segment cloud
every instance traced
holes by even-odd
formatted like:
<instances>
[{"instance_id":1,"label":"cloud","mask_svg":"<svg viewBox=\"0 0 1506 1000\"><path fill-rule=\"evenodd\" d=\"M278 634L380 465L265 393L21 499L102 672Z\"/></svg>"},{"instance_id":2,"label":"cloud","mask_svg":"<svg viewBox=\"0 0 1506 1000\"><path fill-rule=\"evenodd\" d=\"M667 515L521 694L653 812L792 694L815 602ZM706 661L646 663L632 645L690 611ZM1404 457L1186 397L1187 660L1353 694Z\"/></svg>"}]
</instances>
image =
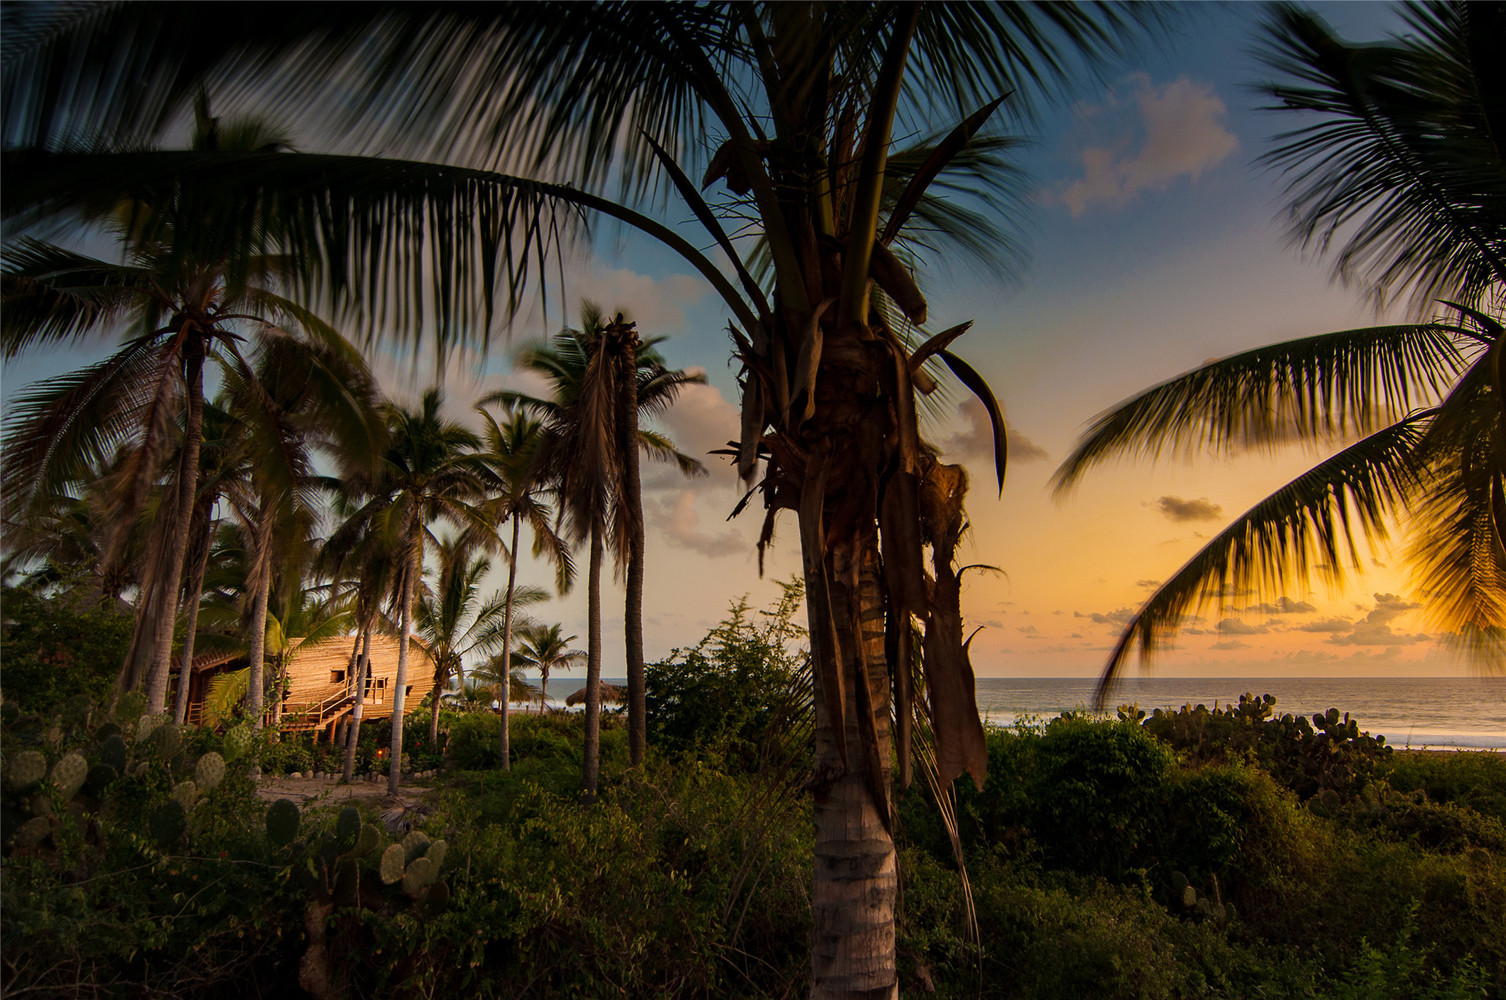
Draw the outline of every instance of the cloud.
<instances>
[{"instance_id":1,"label":"cloud","mask_svg":"<svg viewBox=\"0 0 1506 1000\"><path fill-rule=\"evenodd\" d=\"M1146 74L1134 74L1127 79L1134 92L1128 99L1112 89L1102 105L1078 107L1078 121L1100 140L1080 150L1083 175L1059 188L1054 199L1067 206L1074 217L1081 216L1091 204L1102 202L1120 208L1144 190L1164 190L1183 175L1196 182L1203 171L1217 166L1239 147L1238 139L1222 125L1228 109L1209 84L1183 77L1157 87Z\"/></svg>"},{"instance_id":2,"label":"cloud","mask_svg":"<svg viewBox=\"0 0 1506 1000\"><path fill-rule=\"evenodd\" d=\"M719 389L710 385L688 385L683 388L674 405L655 419L654 423L666 433L680 451L700 460L707 468L713 483L732 483L736 472L725 458L708 454L712 450L725 447L740 435L740 419L738 407L722 395ZM687 481L673 464L650 460L640 463L644 490L681 490Z\"/></svg>"},{"instance_id":3,"label":"cloud","mask_svg":"<svg viewBox=\"0 0 1506 1000\"><path fill-rule=\"evenodd\" d=\"M1314 605L1304 601L1297 601L1285 596L1280 596L1274 603L1260 603L1247 607L1244 611L1274 615L1315 613L1317 609Z\"/></svg>"},{"instance_id":4,"label":"cloud","mask_svg":"<svg viewBox=\"0 0 1506 1000\"><path fill-rule=\"evenodd\" d=\"M1269 632L1269 628L1264 625L1253 625L1234 618L1225 618L1218 622L1216 628L1219 633L1225 635L1244 635L1263 634Z\"/></svg>"},{"instance_id":5,"label":"cloud","mask_svg":"<svg viewBox=\"0 0 1506 1000\"><path fill-rule=\"evenodd\" d=\"M1136 581L1136 587L1150 589L1159 587L1161 584L1161 580L1151 579L1143 579Z\"/></svg>"},{"instance_id":6,"label":"cloud","mask_svg":"<svg viewBox=\"0 0 1506 1000\"><path fill-rule=\"evenodd\" d=\"M1212 645L1211 649L1218 650L1236 650L1249 648L1249 644L1236 639L1230 639L1221 641Z\"/></svg>"},{"instance_id":7,"label":"cloud","mask_svg":"<svg viewBox=\"0 0 1506 1000\"><path fill-rule=\"evenodd\" d=\"M940 451L959 460L974 459L992 463L994 444L992 426L986 409L980 400L970 397L958 405L958 416L964 426L957 433L939 443ZM1009 462L1013 464L1049 460L1049 454L1024 435L1009 426L1006 420L1006 440Z\"/></svg>"},{"instance_id":8,"label":"cloud","mask_svg":"<svg viewBox=\"0 0 1506 1000\"><path fill-rule=\"evenodd\" d=\"M673 499L655 501L645 498L645 518L647 525L656 529L675 547L686 548L708 557L719 557L733 555L747 555L752 548L735 530L727 529L714 533L703 531L700 526L700 515L695 506L697 491L683 488Z\"/></svg>"},{"instance_id":9,"label":"cloud","mask_svg":"<svg viewBox=\"0 0 1506 1000\"><path fill-rule=\"evenodd\" d=\"M1108 624L1118 626L1126 626L1133 619L1135 611L1127 606L1110 613L1090 613L1074 612L1074 617L1082 617L1091 619L1095 624Z\"/></svg>"},{"instance_id":10,"label":"cloud","mask_svg":"<svg viewBox=\"0 0 1506 1000\"><path fill-rule=\"evenodd\" d=\"M1327 640L1333 644L1392 647L1432 641L1433 637L1427 634L1398 632L1391 629L1391 622L1407 612L1416 609L1421 606L1391 593L1375 593L1375 605L1362 620L1354 623L1352 630L1347 634L1335 633Z\"/></svg>"},{"instance_id":11,"label":"cloud","mask_svg":"<svg viewBox=\"0 0 1506 1000\"><path fill-rule=\"evenodd\" d=\"M1218 519L1222 513L1222 507L1207 498L1189 499L1173 496L1162 496L1155 501L1153 506L1169 519L1178 522L1186 522Z\"/></svg>"},{"instance_id":12,"label":"cloud","mask_svg":"<svg viewBox=\"0 0 1506 1000\"><path fill-rule=\"evenodd\" d=\"M1354 622L1346 618L1340 617L1331 617L1308 622L1296 626L1297 630L1301 631L1319 633L1346 633L1352 631L1354 627Z\"/></svg>"}]
</instances>

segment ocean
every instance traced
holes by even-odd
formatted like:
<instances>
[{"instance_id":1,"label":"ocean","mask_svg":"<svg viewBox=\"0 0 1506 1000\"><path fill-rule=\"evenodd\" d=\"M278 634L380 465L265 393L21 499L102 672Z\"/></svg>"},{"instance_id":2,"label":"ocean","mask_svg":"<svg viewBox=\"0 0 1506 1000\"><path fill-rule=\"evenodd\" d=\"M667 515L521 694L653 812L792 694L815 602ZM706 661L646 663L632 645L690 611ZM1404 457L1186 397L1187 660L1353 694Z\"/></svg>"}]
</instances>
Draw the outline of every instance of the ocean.
<instances>
[{"instance_id":1,"label":"ocean","mask_svg":"<svg viewBox=\"0 0 1506 1000\"><path fill-rule=\"evenodd\" d=\"M1334 707L1350 714L1364 732L1385 736L1388 743L1400 748L1506 749L1506 677L1312 678L1196 678L1131 676L1119 682L1108 702L1110 715L1118 705L1133 703L1148 713L1155 708L1178 708L1185 704L1213 706L1236 703L1241 693L1276 696L1275 713L1312 715ZM1007 726L1032 717L1043 719L1091 705L1096 678L978 678L977 704L988 723ZM551 678L550 702L561 706L567 696L584 685L581 678ZM622 678L606 678L607 683L624 684Z\"/></svg>"}]
</instances>

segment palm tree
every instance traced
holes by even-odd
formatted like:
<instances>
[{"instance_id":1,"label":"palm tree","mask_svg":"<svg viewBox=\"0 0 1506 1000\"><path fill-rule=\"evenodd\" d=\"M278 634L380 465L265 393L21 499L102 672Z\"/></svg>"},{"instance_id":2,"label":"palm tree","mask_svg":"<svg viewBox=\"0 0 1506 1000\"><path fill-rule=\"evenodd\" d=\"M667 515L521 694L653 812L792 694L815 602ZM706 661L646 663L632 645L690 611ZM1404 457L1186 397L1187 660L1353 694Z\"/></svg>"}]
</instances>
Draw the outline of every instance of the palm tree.
<instances>
[{"instance_id":1,"label":"palm tree","mask_svg":"<svg viewBox=\"0 0 1506 1000\"><path fill-rule=\"evenodd\" d=\"M1018 194L979 130L1001 108L1025 122L1038 98L1122 46L1143 19L1163 16L1154 6L981 4L639 4L601 2L446 8L301 6L292 18L195 19L147 6L89 13L26 11L7 72L6 141L41 148L82 124L138 129L181 101L185 86L217 66L278 68L267 87L291 99L316 92L331 72L363 94L361 136L407 137L466 164L495 165L505 157L565 183L539 183L480 169L453 168L421 194L450 218L486 219L440 282L490 289L504 259L507 289L518 291L548 251L564 206L618 218L678 252L719 294L730 314L744 391L737 468L766 504L765 541L780 510L796 514L806 574L817 705L814 997L896 993L893 921L896 875L888 785L894 758L908 781L912 674L925 672L941 780L984 775L985 755L965 650L953 551L963 526L964 475L921 446L915 420L916 386L930 386L922 363L937 357L985 400L995 425L997 469L1003 472L1002 417L980 376L946 349L965 324L916 345L908 335L928 318L908 250L974 253L996 268L1010 256L1000 223ZM675 191L730 263L730 277L680 232L621 203L651 191ZM54 199L66 200L73 160L55 153L9 159L6 197L38 203L38 177ZM721 223L730 216L760 238L772 290L760 285ZM386 254L393 225L350 228L360 249ZM269 182L270 157L220 179L226 189ZM114 60L86 59L92 39L130 38L127 54ZM729 192L713 209L688 179L700 167ZM927 194L934 181L978 196L981 212ZM894 148L895 120L918 132L942 125L907 149ZM906 636L915 618L926 626L922 658L913 664ZM203 160L150 166L195 174L216 168ZM411 198L366 209L385 219L410 208ZM896 754L889 748L891 690L899 723ZM330 192L346 161L330 158ZM593 550L605 525L590 522ZM419 138L412 122L437 123ZM343 195L333 205L367 204Z\"/></svg>"},{"instance_id":2,"label":"palm tree","mask_svg":"<svg viewBox=\"0 0 1506 1000\"><path fill-rule=\"evenodd\" d=\"M1309 113L1266 159L1290 174L1294 234L1324 248L1338 240L1337 271L1380 297L1407 293L1432 316L1419 322L1325 334L1235 354L1155 386L1098 417L1056 475L1059 490L1068 489L1087 469L1113 456L1208 448L1218 454L1294 438L1322 446L1346 435L1359 437L1252 507L1208 543L1146 601L1120 638L1099 681L1100 700L1134 649L1147 659L1193 608L1253 587L1277 590L1314 570L1339 583L1346 563L1360 565L1353 530L1384 538L1389 521L1408 523L1418 581L1439 624L1482 664L1506 668L1506 402L1500 367L1506 268L1506 90L1495 66L1506 14L1494 5L1428 4L1404 12L1414 34L1381 44L1347 44L1314 15L1291 7L1278 8L1268 29L1268 60L1287 80L1270 88L1279 108Z\"/></svg>"},{"instance_id":3,"label":"palm tree","mask_svg":"<svg viewBox=\"0 0 1506 1000\"><path fill-rule=\"evenodd\" d=\"M577 639L576 635L563 636L562 626L557 623L549 626L534 624L520 630L522 640L516 653L516 661L520 666L533 667L540 672L539 698L541 712L547 700L547 685L551 672L564 669L571 669L587 656L586 652L567 648Z\"/></svg>"},{"instance_id":4,"label":"palm tree","mask_svg":"<svg viewBox=\"0 0 1506 1000\"><path fill-rule=\"evenodd\" d=\"M599 764L601 629L600 580L603 556L609 537L617 549L620 566L629 562L632 548L630 505L637 501L637 475L628 484L629 464L625 454L641 448L676 464L689 475L702 470L699 462L678 452L664 436L638 429L635 446L628 446L637 420L621 413L629 401L650 412L667 407L683 385L703 380L703 376L667 371L650 344L627 347L636 365L631 379L623 363L623 337L632 335L632 324L605 323L598 309L587 303L582 310L582 330L565 330L547 344L525 348L516 359L517 367L543 375L550 383L552 398L544 399L513 392L496 393L494 399L520 405L541 415L546 429L537 460L560 499L561 512L575 541L589 541L586 732L583 771L584 798L590 802L596 794ZM637 607L641 617L641 575ZM638 501L637 518L641 532L641 505ZM638 654L641 661L641 623Z\"/></svg>"},{"instance_id":5,"label":"palm tree","mask_svg":"<svg viewBox=\"0 0 1506 1000\"><path fill-rule=\"evenodd\" d=\"M432 537L428 526L442 519L479 536L491 530L479 506L481 487L472 456L480 440L466 428L441 416L442 395L437 388L425 391L418 410L410 411L391 403L386 407L389 445L383 469L364 484L365 502L331 537L326 546L337 552L353 547L365 533L380 537L379 549L391 560L391 576L398 620L399 650L392 707L393 726L388 787L396 795L400 786L403 717L414 610L422 574L425 544Z\"/></svg>"},{"instance_id":6,"label":"palm tree","mask_svg":"<svg viewBox=\"0 0 1506 1000\"><path fill-rule=\"evenodd\" d=\"M533 536L533 556L547 558L556 568L556 589L563 596L573 583L574 568L567 546L550 524L552 512L544 500L548 488L537 459L543 436L543 423L517 408L507 407L500 421L483 407L476 408L483 421L482 435L483 445L477 457L478 471L493 508L493 518L499 522L511 521L511 543L507 550L508 578L505 598L500 677L511 677L510 660L514 627L513 611L516 588L518 548L522 523L526 520ZM502 770L510 769L509 697L502 697L499 747Z\"/></svg>"}]
</instances>

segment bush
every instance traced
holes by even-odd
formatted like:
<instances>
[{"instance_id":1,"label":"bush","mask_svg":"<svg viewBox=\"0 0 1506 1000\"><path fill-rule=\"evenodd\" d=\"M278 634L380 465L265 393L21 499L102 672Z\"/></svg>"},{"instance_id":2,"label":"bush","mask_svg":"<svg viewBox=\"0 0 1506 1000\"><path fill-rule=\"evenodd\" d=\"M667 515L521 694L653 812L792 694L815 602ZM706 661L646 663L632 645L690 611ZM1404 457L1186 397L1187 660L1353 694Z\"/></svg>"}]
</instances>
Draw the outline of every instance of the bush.
<instances>
[{"instance_id":1,"label":"bush","mask_svg":"<svg viewBox=\"0 0 1506 1000\"><path fill-rule=\"evenodd\" d=\"M127 612L67 596L46 597L24 588L6 587L0 595L0 646L4 651L4 684L6 696L24 712L44 712L79 694L97 703L107 702L130 643L134 618Z\"/></svg>"}]
</instances>

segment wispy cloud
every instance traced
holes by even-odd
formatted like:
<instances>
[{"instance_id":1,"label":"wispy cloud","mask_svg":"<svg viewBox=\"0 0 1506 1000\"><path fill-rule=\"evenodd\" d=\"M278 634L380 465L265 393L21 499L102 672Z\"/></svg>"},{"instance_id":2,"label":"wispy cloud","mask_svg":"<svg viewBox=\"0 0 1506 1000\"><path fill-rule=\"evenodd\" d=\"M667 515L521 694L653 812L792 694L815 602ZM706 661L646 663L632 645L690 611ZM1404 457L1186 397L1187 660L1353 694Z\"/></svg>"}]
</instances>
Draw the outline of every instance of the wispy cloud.
<instances>
[{"instance_id":1,"label":"wispy cloud","mask_svg":"<svg viewBox=\"0 0 1506 1000\"><path fill-rule=\"evenodd\" d=\"M1134 74L1125 80L1132 92L1126 97L1117 89L1111 90L1102 104L1080 106L1077 111L1081 129L1090 137L1078 152L1084 174L1058 188L1054 198L1079 217L1095 202L1120 208L1145 190L1163 190L1182 176L1196 182L1203 172L1218 165L1239 147L1238 139L1223 126L1228 109L1209 84L1182 77L1157 87L1146 74Z\"/></svg>"},{"instance_id":2,"label":"wispy cloud","mask_svg":"<svg viewBox=\"0 0 1506 1000\"><path fill-rule=\"evenodd\" d=\"M1158 498L1152 505L1167 518L1177 522L1186 522L1216 520L1222 515L1222 507L1207 498L1189 499L1169 495Z\"/></svg>"},{"instance_id":3,"label":"wispy cloud","mask_svg":"<svg viewBox=\"0 0 1506 1000\"><path fill-rule=\"evenodd\" d=\"M970 459L992 462L994 444L992 425L983 403L974 397L969 397L958 406L958 416L961 426L957 432L937 443L940 450L951 458L965 462ZM1049 454L1023 434L1008 425L1006 420L1006 441L1010 465L1049 460Z\"/></svg>"}]
</instances>

